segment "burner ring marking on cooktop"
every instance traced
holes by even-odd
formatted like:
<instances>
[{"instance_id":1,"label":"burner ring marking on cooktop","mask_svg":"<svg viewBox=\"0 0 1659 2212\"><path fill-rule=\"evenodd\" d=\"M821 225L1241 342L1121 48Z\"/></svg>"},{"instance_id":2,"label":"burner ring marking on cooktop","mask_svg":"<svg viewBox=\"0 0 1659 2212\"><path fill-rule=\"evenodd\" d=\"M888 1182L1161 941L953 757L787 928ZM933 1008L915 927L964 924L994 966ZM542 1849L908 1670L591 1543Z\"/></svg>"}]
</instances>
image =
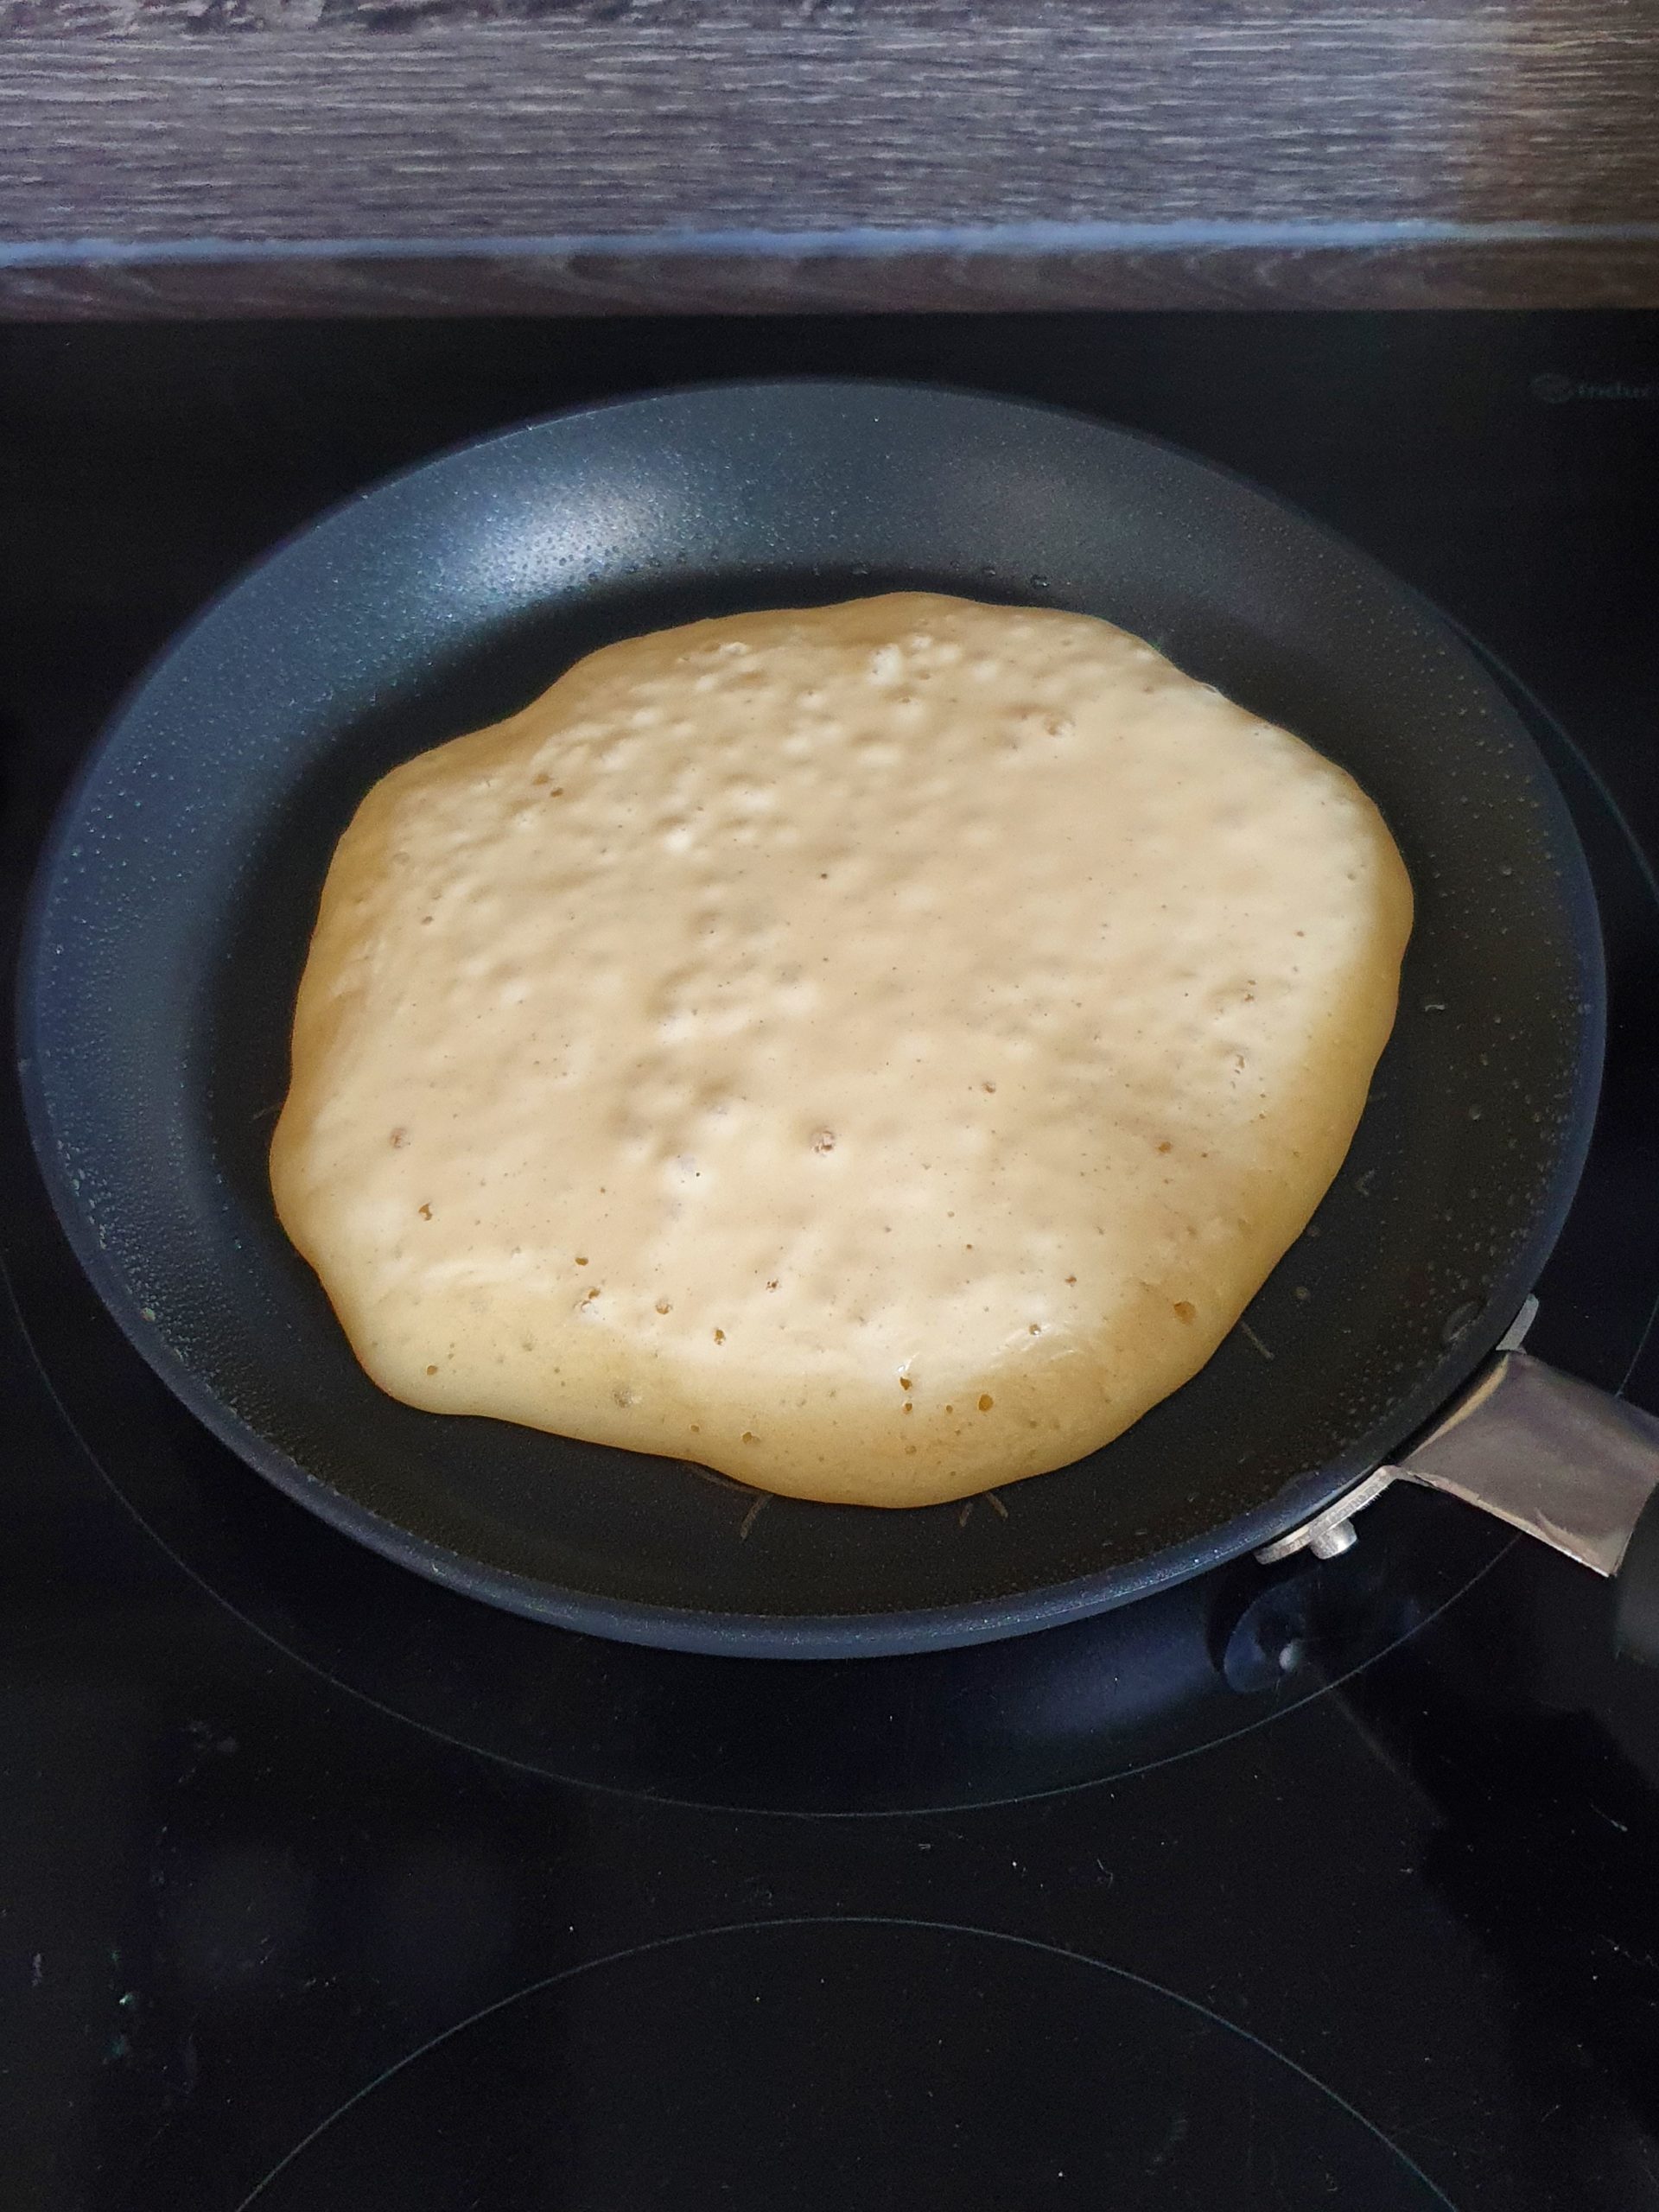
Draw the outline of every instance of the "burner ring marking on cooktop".
<instances>
[{"instance_id":1,"label":"burner ring marking on cooktop","mask_svg":"<svg viewBox=\"0 0 1659 2212\"><path fill-rule=\"evenodd\" d=\"M1168 2212L1226 2202L1243 2212L1297 2212L1341 2201L1378 2212L1446 2212L1449 2200L1348 2101L1249 2031L1159 1984L1086 1955L1000 1931L929 1921L862 1917L747 1922L680 1933L568 1967L505 1998L423 2045L348 2099L257 2183L238 2212L385 2212L418 2200L424 2212L591 2212L648 2203L664 2212L788 2205L873 2212L893 2203L1114 2207L1114 2212ZM695 2030L674 2043L677 2018Z\"/></svg>"}]
</instances>

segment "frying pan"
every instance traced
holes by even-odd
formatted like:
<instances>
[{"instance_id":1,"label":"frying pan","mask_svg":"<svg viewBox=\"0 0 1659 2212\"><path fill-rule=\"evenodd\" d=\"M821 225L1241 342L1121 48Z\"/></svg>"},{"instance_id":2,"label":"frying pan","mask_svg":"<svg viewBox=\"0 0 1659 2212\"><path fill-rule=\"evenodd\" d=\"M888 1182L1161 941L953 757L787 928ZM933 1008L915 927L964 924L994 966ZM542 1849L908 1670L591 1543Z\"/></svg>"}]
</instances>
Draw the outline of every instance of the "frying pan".
<instances>
[{"instance_id":1,"label":"frying pan","mask_svg":"<svg viewBox=\"0 0 1659 2212\"><path fill-rule=\"evenodd\" d=\"M1422 601L1336 536L1235 476L1144 437L1058 411L941 390L805 381L685 391L559 416L443 454L332 512L251 570L175 642L115 715L63 808L37 882L21 970L22 1077L36 1151L63 1224L95 1287L141 1351L198 1417L292 1497L394 1559L486 1600L575 1628L680 1648L807 1656L911 1649L1013 1634L1098 1611L1262 1546L1344 1541L1345 1499L1477 1379L1513 1411L1516 1361L1490 1358L1539 1272L1567 1210L1588 1141L1602 1049L1603 990L1597 918L1585 859L1545 765L1482 671ZM272 1213L264 1169L296 988L327 861L359 796L397 760L520 707L579 655L625 634L744 607L821 602L903 586L1105 615L1348 767L1384 810L1419 897L1398 1020L1348 1162L1306 1233L1202 1374L1093 1459L1011 1488L1001 1506L889 1513L772 1499L681 1464L400 1405L371 1385Z\"/></svg>"}]
</instances>

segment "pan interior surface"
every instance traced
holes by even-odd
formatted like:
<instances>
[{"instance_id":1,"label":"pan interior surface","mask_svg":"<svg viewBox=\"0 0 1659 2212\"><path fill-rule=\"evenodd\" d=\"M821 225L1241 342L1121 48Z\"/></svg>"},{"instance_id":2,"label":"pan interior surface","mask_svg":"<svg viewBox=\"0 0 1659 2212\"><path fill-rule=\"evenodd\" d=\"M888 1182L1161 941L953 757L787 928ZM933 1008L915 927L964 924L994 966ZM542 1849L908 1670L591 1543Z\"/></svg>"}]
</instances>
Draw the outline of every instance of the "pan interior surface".
<instances>
[{"instance_id":1,"label":"pan interior surface","mask_svg":"<svg viewBox=\"0 0 1659 2212\"><path fill-rule=\"evenodd\" d=\"M38 887L21 987L26 1099L47 1179L83 1263L132 1338L193 1409L273 1480L380 1549L500 1604L607 1632L700 1648L811 1651L900 1648L1029 1628L1116 1601L1258 1541L1327 1500L1431 1414L1510 1321L1560 1227L1587 1140L1601 1032L1599 945L1586 867L1548 772L1482 672L1428 610L1365 558L1275 500L1182 454L1079 418L964 394L810 383L688 391L553 419L445 455L327 518L245 577L174 645L116 718L65 810ZM264 1171L270 1125L285 1090L292 1005L326 863L362 791L398 760L518 709L598 644L706 615L917 588L1102 614L1348 767L1382 808L1413 875L1418 908L1397 1023L1349 1160L1310 1227L1204 1372L1094 1459L1011 1489L1003 1506L880 1514L755 1495L685 1466L481 1421L423 1414L383 1396L358 1368L313 1276L276 1227Z\"/></svg>"}]
</instances>

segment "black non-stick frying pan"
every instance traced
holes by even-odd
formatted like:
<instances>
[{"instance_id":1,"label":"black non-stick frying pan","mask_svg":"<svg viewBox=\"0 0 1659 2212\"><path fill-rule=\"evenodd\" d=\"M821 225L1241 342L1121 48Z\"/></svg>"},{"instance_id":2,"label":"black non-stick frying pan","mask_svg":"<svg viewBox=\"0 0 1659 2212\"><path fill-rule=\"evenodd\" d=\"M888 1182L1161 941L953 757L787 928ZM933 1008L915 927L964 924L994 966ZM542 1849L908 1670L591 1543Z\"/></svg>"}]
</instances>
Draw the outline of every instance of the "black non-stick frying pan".
<instances>
[{"instance_id":1,"label":"black non-stick frying pan","mask_svg":"<svg viewBox=\"0 0 1659 2212\"><path fill-rule=\"evenodd\" d=\"M1548 771L1488 679L1424 603L1338 537L1234 476L1149 440L1063 413L944 391L799 382L683 391L564 415L448 453L331 513L253 569L175 643L118 714L68 800L41 871L21 975L23 1079L36 1146L60 1215L93 1283L136 1343L194 1413L276 1484L355 1537L480 1599L582 1629L680 1647L806 1656L912 1649L1017 1632L1102 1609L1269 1541L1332 1504L1432 1419L1490 1357L1538 1273L1564 1216L1586 1146L1599 1074L1603 1007L1599 931L1586 867ZM1000 1513L950 1506L895 1514L770 1500L680 1464L402 1406L371 1385L272 1213L264 1171L297 982L328 855L365 787L404 756L516 709L601 641L734 608L823 601L903 585L1106 615L1349 767L1381 805L1407 858L1419 900L1398 1020L1350 1159L1312 1225L1202 1374L1092 1460L1010 1488Z\"/></svg>"}]
</instances>

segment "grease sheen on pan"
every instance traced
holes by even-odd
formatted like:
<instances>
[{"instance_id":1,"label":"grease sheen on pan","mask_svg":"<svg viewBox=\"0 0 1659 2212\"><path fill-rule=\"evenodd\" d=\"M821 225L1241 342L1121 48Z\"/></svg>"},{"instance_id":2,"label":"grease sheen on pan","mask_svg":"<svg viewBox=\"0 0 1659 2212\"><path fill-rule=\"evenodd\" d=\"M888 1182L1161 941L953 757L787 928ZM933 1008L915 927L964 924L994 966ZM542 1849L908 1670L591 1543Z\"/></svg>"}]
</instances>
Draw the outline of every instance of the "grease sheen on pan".
<instances>
[{"instance_id":1,"label":"grease sheen on pan","mask_svg":"<svg viewBox=\"0 0 1659 2212\"><path fill-rule=\"evenodd\" d=\"M1095 618L909 594L704 621L601 649L516 716L410 760L368 792L335 852L297 1001L291 1087L272 1143L272 1187L286 1231L317 1271L363 1366L399 1399L705 1463L761 1487L820 1499L899 1507L956 1497L1069 1463L1107 1442L1202 1366L1312 1213L1344 1157L1394 1016L1412 893L1379 813L1342 769L1181 673L1147 645Z\"/></svg>"}]
</instances>

